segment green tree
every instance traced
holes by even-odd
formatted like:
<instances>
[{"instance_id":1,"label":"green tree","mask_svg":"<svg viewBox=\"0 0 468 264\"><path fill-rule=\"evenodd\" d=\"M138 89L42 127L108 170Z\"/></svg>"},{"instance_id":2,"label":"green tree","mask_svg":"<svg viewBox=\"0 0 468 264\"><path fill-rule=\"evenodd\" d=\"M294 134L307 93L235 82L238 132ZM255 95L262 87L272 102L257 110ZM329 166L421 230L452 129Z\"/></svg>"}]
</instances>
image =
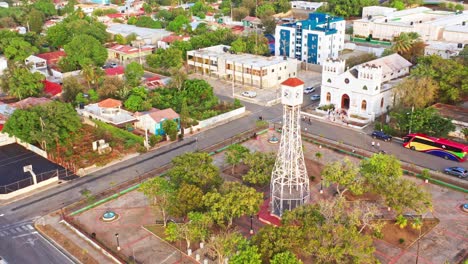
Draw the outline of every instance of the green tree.
<instances>
[{"instance_id":1,"label":"green tree","mask_svg":"<svg viewBox=\"0 0 468 264\"><path fill-rule=\"evenodd\" d=\"M57 141L63 144L78 131L81 127L80 119L76 112L71 105L55 101L44 105L34 107L24 110L18 110L14 112L5 125L4 132L17 137L26 142L33 144L38 144L45 150L51 149L52 146L55 146Z\"/></svg>"},{"instance_id":2,"label":"green tree","mask_svg":"<svg viewBox=\"0 0 468 264\"><path fill-rule=\"evenodd\" d=\"M278 0L275 5L276 12L279 13L286 13L291 9L291 5L289 1L287 0Z\"/></svg>"},{"instance_id":3,"label":"green tree","mask_svg":"<svg viewBox=\"0 0 468 264\"><path fill-rule=\"evenodd\" d=\"M188 18L184 15L179 15L172 21L167 25L166 29L170 31L174 32L178 34L182 33L184 31L190 30L190 22Z\"/></svg>"},{"instance_id":4,"label":"green tree","mask_svg":"<svg viewBox=\"0 0 468 264\"><path fill-rule=\"evenodd\" d=\"M275 161L275 157L273 153L252 152L254 153L246 153L245 157L243 160L246 165L249 166L249 171L242 177L243 181L249 184L258 185L262 186L267 184L270 182L271 176Z\"/></svg>"},{"instance_id":5,"label":"green tree","mask_svg":"<svg viewBox=\"0 0 468 264\"><path fill-rule=\"evenodd\" d=\"M412 76L422 77L426 76L431 78L438 83L440 89L437 97L439 102L453 104L460 102L461 99L468 95L468 77L468 68L456 60L448 59L444 59L436 55L434 55L421 57L418 61L418 65L411 73Z\"/></svg>"},{"instance_id":6,"label":"green tree","mask_svg":"<svg viewBox=\"0 0 468 264\"><path fill-rule=\"evenodd\" d=\"M147 56L146 60L149 66L154 68L169 69L173 68L178 69L183 65L182 53L181 51L171 47L172 48L164 49L157 49L155 53L148 56Z\"/></svg>"},{"instance_id":7,"label":"green tree","mask_svg":"<svg viewBox=\"0 0 468 264\"><path fill-rule=\"evenodd\" d=\"M297 258L294 254L289 251L284 251L286 252L279 253L274 255L274 256L270 261L271 264L302 264L302 261Z\"/></svg>"},{"instance_id":8,"label":"green tree","mask_svg":"<svg viewBox=\"0 0 468 264\"><path fill-rule=\"evenodd\" d=\"M397 37L395 37L395 42L393 46L392 47L393 51L401 55L402 54L409 51L410 50L412 45L415 40L416 39L412 38L409 34L403 32Z\"/></svg>"},{"instance_id":9,"label":"green tree","mask_svg":"<svg viewBox=\"0 0 468 264\"><path fill-rule=\"evenodd\" d=\"M78 35L73 38L71 42L65 45L64 49L67 54L68 55L59 62L60 66L65 66L69 70L73 70L80 69L82 65L88 65L91 61L93 65L98 66L103 65L107 59L108 55L107 49L101 45L98 40L91 36L85 35Z\"/></svg>"},{"instance_id":10,"label":"green tree","mask_svg":"<svg viewBox=\"0 0 468 264\"><path fill-rule=\"evenodd\" d=\"M276 255L282 252L296 250L298 246L298 242L301 234L298 232L297 227L291 226L283 226L278 227L270 225L266 225L259 230L252 238L252 243L258 247L260 252L262 256L265 263Z\"/></svg>"},{"instance_id":11,"label":"green tree","mask_svg":"<svg viewBox=\"0 0 468 264\"><path fill-rule=\"evenodd\" d=\"M235 170L235 166L240 164L243 160L245 157L248 152L249 154L249 149L246 147L242 145L238 144L232 144L234 145L230 145L225 155L225 162L232 166L232 174L234 174Z\"/></svg>"},{"instance_id":12,"label":"green tree","mask_svg":"<svg viewBox=\"0 0 468 264\"><path fill-rule=\"evenodd\" d=\"M203 191L198 187L194 185L183 183L174 195L170 210L171 214L177 217L185 217L190 212L199 210L202 206Z\"/></svg>"},{"instance_id":13,"label":"green tree","mask_svg":"<svg viewBox=\"0 0 468 264\"><path fill-rule=\"evenodd\" d=\"M15 64L6 70L2 78L2 90L6 92L10 95L15 97L21 100L22 99L32 96L40 95L44 87L43 81L46 77L38 72L31 73L29 67L21 64Z\"/></svg>"},{"instance_id":14,"label":"green tree","mask_svg":"<svg viewBox=\"0 0 468 264\"><path fill-rule=\"evenodd\" d=\"M79 35L86 35L94 38L102 44L108 41L109 35L106 31L106 26L102 23L98 21L87 16L81 17L77 15L79 10L78 10L72 15L70 15L61 22L53 26L48 29L46 34L46 38L49 44L53 47L63 47L70 42Z\"/></svg>"},{"instance_id":15,"label":"green tree","mask_svg":"<svg viewBox=\"0 0 468 264\"><path fill-rule=\"evenodd\" d=\"M190 212L189 217L190 221L185 223L177 224L173 223L169 223L169 224L165 231L168 241L174 242L180 239L184 239L186 242L187 248L191 248L191 241L198 240L204 241L207 237L209 232L208 228L210 227L212 223L211 219L207 216L201 213L195 212Z\"/></svg>"},{"instance_id":16,"label":"green tree","mask_svg":"<svg viewBox=\"0 0 468 264\"><path fill-rule=\"evenodd\" d=\"M100 67L96 67L91 60L87 59L82 61L80 65L81 69L81 75L86 81L88 85L88 89L95 88L98 84L100 78L104 75L104 71Z\"/></svg>"},{"instance_id":17,"label":"green tree","mask_svg":"<svg viewBox=\"0 0 468 264\"><path fill-rule=\"evenodd\" d=\"M77 78L70 76L72 77L67 77L63 79L62 91L61 98L66 102L73 102L78 94L84 92L85 87L81 84Z\"/></svg>"},{"instance_id":18,"label":"green tree","mask_svg":"<svg viewBox=\"0 0 468 264\"><path fill-rule=\"evenodd\" d=\"M439 84L430 77L426 76L420 77L413 77L407 78L402 82L397 85L394 90L397 102L404 108L409 108L414 106L416 108L423 108L434 103L436 100L439 89Z\"/></svg>"},{"instance_id":19,"label":"green tree","mask_svg":"<svg viewBox=\"0 0 468 264\"><path fill-rule=\"evenodd\" d=\"M107 76L103 78L103 80L102 85L99 87L98 92L100 98L109 98L109 97L113 98L117 98L120 91L124 88L125 84L123 80L118 77L114 76Z\"/></svg>"},{"instance_id":20,"label":"green tree","mask_svg":"<svg viewBox=\"0 0 468 264\"><path fill-rule=\"evenodd\" d=\"M174 188L169 181L162 177L159 176L148 180L142 183L139 188L139 191L143 192L144 195L149 198L153 205L157 206L158 210L161 212L163 219L164 223L164 227L166 227L166 223L168 218L167 212L169 207L171 203L171 197L174 191Z\"/></svg>"},{"instance_id":21,"label":"green tree","mask_svg":"<svg viewBox=\"0 0 468 264\"><path fill-rule=\"evenodd\" d=\"M38 10L44 14L48 17L52 16L57 14L54 3L52 1L48 0L38 0L40 1L36 1L33 5L33 8Z\"/></svg>"},{"instance_id":22,"label":"green tree","mask_svg":"<svg viewBox=\"0 0 468 264\"><path fill-rule=\"evenodd\" d=\"M413 111L407 108L401 109L394 111L390 114L395 120L393 127L398 133L400 135L404 135L408 132L410 127L412 132L418 132L427 134L432 136L441 137L446 137L448 133L455 130L455 126L450 119L445 118L440 115L435 108L429 107L422 109L416 109Z\"/></svg>"},{"instance_id":23,"label":"green tree","mask_svg":"<svg viewBox=\"0 0 468 264\"><path fill-rule=\"evenodd\" d=\"M262 4L256 8L256 16L260 18L272 16L276 14L275 8L272 3L266 2L263 4Z\"/></svg>"},{"instance_id":24,"label":"green tree","mask_svg":"<svg viewBox=\"0 0 468 264\"><path fill-rule=\"evenodd\" d=\"M21 62L31 55L38 52L38 48L34 47L29 43L20 38L13 38L5 48L4 50L4 54L7 59L16 62Z\"/></svg>"},{"instance_id":25,"label":"green tree","mask_svg":"<svg viewBox=\"0 0 468 264\"><path fill-rule=\"evenodd\" d=\"M127 44L127 41L125 37L124 38L121 34L118 34L114 35L114 41L121 45L123 45Z\"/></svg>"},{"instance_id":26,"label":"green tree","mask_svg":"<svg viewBox=\"0 0 468 264\"><path fill-rule=\"evenodd\" d=\"M42 30L42 28L44 24L45 18L43 13L35 9L32 9L29 13L28 15L29 29L30 30L39 34Z\"/></svg>"},{"instance_id":27,"label":"green tree","mask_svg":"<svg viewBox=\"0 0 468 264\"><path fill-rule=\"evenodd\" d=\"M133 90L138 88L134 88L130 93L130 95L127 100L125 100L124 104L125 108L132 112L149 110L151 108L151 104L144 98L134 93Z\"/></svg>"},{"instance_id":28,"label":"green tree","mask_svg":"<svg viewBox=\"0 0 468 264\"><path fill-rule=\"evenodd\" d=\"M141 64L140 64L136 62L131 62L126 66L125 71L125 78L128 85L133 87L139 85L144 74L144 70Z\"/></svg>"},{"instance_id":29,"label":"green tree","mask_svg":"<svg viewBox=\"0 0 468 264\"><path fill-rule=\"evenodd\" d=\"M164 133L168 135L171 141L173 141L177 139L178 130L178 125L176 121L172 120L165 120L162 125L164 132Z\"/></svg>"},{"instance_id":30,"label":"green tree","mask_svg":"<svg viewBox=\"0 0 468 264\"><path fill-rule=\"evenodd\" d=\"M180 113L180 119L181 127L183 128L187 128L189 124L190 120L187 103L185 99L183 99Z\"/></svg>"},{"instance_id":31,"label":"green tree","mask_svg":"<svg viewBox=\"0 0 468 264\"><path fill-rule=\"evenodd\" d=\"M406 227L408 223L408 219L403 216L404 215L401 215L401 214L396 217L396 221L395 225L397 225L402 229Z\"/></svg>"},{"instance_id":32,"label":"green tree","mask_svg":"<svg viewBox=\"0 0 468 264\"><path fill-rule=\"evenodd\" d=\"M248 245L243 245L238 249L238 253L233 256L229 261L229 263L236 264L243 264L247 263L252 264L260 264L262 263L261 259L261 255L258 251L258 250L257 246L253 245L253 246L246 244Z\"/></svg>"},{"instance_id":33,"label":"green tree","mask_svg":"<svg viewBox=\"0 0 468 264\"><path fill-rule=\"evenodd\" d=\"M263 200L263 194L256 192L256 190L236 182L225 182L221 187L220 192L208 192L203 198L203 204L209 208L209 213L216 223L223 225L227 223L227 228L231 227L234 219L246 215L252 215L258 212L260 205Z\"/></svg>"},{"instance_id":34,"label":"green tree","mask_svg":"<svg viewBox=\"0 0 468 264\"><path fill-rule=\"evenodd\" d=\"M330 184L335 183L336 185L336 191L341 198L347 190L351 191L351 193L358 195L364 193L363 182L359 174L359 168L353 163L349 160L345 158L344 162L339 161L327 164L321 173L324 181L325 186L329 186Z\"/></svg>"},{"instance_id":35,"label":"green tree","mask_svg":"<svg viewBox=\"0 0 468 264\"><path fill-rule=\"evenodd\" d=\"M247 45L244 41L243 38L238 38L238 39L231 43L231 50L237 53L245 53L247 50Z\"/></svg>"},{"instance_id":36,"label":"green tree","mask_svg":"<svg viewBox=\"0 0 468 264\"><path fill-rule=\"evenodd\" d=\"M244 245L248 243L244 237L240 233L232 231L227 230L219 233L211 237L211 238L207 246L207 250L217 256L218 260L218 264L223 264L226 257L233 256L239 248L239 246Z\"/></svg>"},{"instance_id":37,"label":"green tree","mask_svg":"<svg viewBox=\"0 0 468 264\"><path fill-rule=\"evenodd\" d=\"M168 175L176 186L180 186L184 183L195 185L201 189L204 193L220 186L222 182L222 178L220 177L219 170L212 162L212 158L206 153L186 153L177 157L172 160L173 166L168 172Z\"/></svg>"}]
</instances>

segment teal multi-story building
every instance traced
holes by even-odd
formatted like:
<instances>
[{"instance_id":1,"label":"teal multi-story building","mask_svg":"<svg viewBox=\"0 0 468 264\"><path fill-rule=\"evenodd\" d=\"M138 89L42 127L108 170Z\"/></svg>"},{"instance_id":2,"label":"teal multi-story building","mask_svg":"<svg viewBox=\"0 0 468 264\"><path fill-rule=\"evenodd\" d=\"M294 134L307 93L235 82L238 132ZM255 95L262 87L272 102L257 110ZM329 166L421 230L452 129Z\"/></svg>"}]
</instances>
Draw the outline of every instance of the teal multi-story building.
<instances>
[{"instance_id":1,"label":"teal multi-story building","mask_svg":"<svg viewBox=\"0 0 468 264\"><path fill-rule=\"evenodd\" d=\"M319 13L310 13L307 20L297 21L293 23L287 23L276 27L275 36L276 41L275 46L275 56L284 56L297 59L300 61L315 64L322 64L328 58L337 58L340 51L344 49L345 27L345 20L341 17L334 17L327 14Z\"/></svg>"}]
</instances>

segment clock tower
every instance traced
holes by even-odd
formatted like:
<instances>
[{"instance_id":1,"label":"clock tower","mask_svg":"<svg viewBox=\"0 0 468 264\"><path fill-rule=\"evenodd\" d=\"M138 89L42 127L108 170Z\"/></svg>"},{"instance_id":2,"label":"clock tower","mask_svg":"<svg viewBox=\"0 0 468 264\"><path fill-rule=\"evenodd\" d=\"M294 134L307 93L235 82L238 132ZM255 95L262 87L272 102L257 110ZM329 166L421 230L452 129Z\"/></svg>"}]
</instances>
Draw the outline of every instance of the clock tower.
<instances>
[{"instance_id":1,"label":"clock tower","mask_svg":"<svg viewBox=\"0 0 468 264\"><path fill-rule=\"evenodd\" d=\"M280 218L285 210L291 210L308 202L310 198L309 181L305 165L302 147L300 120L301 107L303 100L303 92L304 82L297 78L289 78L281 84L281 101L283 105L283 123L280 144L271 178L271 190L270 213Z\"/></svg>"}]
</instances>

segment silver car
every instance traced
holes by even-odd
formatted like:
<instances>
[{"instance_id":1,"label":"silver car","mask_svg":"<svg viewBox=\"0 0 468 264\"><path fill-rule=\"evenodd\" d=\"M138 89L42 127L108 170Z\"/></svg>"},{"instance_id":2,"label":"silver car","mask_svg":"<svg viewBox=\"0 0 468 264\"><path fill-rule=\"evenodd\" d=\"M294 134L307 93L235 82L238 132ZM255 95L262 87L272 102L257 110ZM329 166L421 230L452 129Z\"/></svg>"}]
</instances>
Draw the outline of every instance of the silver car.
<instances>
[{"instance_id":1,"label":"silver car","mask_svg":"<svg viewBox=\"0 0 468 264\"><path fill-rule=\"evenodd\" d=\"M245 91L240 94L245 97L253 98L257 96L256 92L252 91Z\"/></svg>"}]
</instances>

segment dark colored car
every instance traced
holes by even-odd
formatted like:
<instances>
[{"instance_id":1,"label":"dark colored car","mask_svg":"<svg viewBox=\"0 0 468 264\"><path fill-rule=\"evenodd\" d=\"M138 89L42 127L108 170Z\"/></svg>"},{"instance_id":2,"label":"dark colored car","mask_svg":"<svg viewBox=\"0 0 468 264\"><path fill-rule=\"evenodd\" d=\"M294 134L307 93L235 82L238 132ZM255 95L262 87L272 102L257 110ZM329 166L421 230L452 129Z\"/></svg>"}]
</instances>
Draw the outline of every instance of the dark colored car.
<instances>
[{"instance_id":1,"label":"dark colored car","mask_svg":"<svg viewBox=\"0 0 468 264\"><path fill-rule=\"evenodd\" d=\"M390 141L392 138L392 136L388 135L381 131L373 131L371 135L374 138L380 139L384 141Z\"/></svg>"},{"instance_id":2,"label":"dark colored car","mask_svg":"<svg viewBox=\"0 0 468 264\"><path fill-rule=\"evenodd\" d=\"M459 178L464 178L468 176L468 170L464 168L460 167L447 167L449 168L445 168L444 171L445 173L450 175L457 176Z\"/></svg>"}]
</instances>

